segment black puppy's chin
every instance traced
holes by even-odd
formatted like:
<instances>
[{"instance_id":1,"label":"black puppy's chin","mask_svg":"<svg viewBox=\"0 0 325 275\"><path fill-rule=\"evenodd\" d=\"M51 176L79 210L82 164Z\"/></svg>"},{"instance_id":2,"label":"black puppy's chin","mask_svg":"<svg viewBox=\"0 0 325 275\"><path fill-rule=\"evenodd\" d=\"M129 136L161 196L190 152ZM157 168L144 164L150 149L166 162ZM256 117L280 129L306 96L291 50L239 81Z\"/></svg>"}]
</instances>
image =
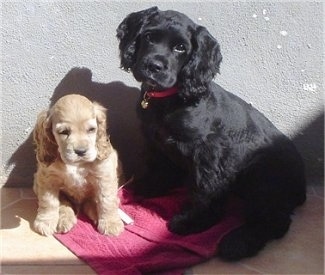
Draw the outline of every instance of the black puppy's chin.
<instances>
[{"instance_id":1,"label":"black puppy's chin","mask_svg":"<svg viewBox=\"0 0 325 275\"><path fill-rule=\"evenodd\" d=\"M144 82L143 83L144 85L152 89L158 89L160 88L158 84L154 81L152 79L148 79Z\"/></svg>"},{"instance_id":2,"label":"black puppy's chin","mask_svg":"<svg viewBox=\"0 0 325 275\"><path fill-rule=\"evenodd\" d=\"M160 74L153 74L149 72L142 72L134 69L133 74L134 76L137 81L143 83L146 88L158 91L170 88L174 86L175 86L177 79L171 76L164 73Z\"/></svg>"}]
</instances>

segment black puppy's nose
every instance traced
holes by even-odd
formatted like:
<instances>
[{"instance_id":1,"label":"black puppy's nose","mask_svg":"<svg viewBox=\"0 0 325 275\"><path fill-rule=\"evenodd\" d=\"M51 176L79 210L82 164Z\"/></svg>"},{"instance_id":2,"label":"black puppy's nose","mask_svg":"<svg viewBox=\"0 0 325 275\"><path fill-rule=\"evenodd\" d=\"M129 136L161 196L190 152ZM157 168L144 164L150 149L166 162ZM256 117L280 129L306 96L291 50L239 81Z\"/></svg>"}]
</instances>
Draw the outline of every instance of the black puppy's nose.
<instances>
[{"instance_id":1,"label":"black puppy's nose","mask_svg":"<svg viewBox=\"0 0 325 275\"><path fill-rule=\"evenodd\" d=\"M82 148L76 148L78 149L74 149L74 152L79 156L84 156L86 154L87 150L88 149Z\"/></svg>"},{"instance_id":2,"label":"black puppy's nose","mask_svg":"<svg viewBox=\"0 0 325 275\"><path fill-rule=\"evenodd\" d=\"M152 72L157 73L163 70L164 69L164 65L162 61L158 60L152 60L150 61L149 61L148 65L148 69Z\"/></svg>"}]
</instances>

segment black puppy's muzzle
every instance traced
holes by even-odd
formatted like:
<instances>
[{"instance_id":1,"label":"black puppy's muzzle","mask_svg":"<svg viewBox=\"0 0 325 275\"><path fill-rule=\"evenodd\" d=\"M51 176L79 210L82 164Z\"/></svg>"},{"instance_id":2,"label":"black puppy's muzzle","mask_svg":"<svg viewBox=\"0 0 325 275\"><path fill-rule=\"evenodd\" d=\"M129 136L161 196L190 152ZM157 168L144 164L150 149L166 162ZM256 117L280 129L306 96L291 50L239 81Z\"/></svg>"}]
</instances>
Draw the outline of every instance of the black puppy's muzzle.
<instances>
[{"instance_id":1,"label":"black puppy's muzzle","mask_svg":"<svg viewBox=\"0 0 325 275\"><path fill-rule=\"evenodd\" d=\"M159 56L155 56L151 57L148 57L145 62L145 68L147 71L148 72L152 74L157 74L165 72L168 68L167 60L164 59L166 58Z\"/></svg>"},{"instance_id":2,"label":"black puppy's muzzle","mask_svg":"<svg viewBox=\"0 0 325 275\"><path fill-rule=\"evenodd\" d=\"M135 75L144 82L149 83L153 86L164 86L169 84L170 74L170 70L167 58L163 56L159 55L148 55L145 57L141 59L139 63L140 63L137 70L136 69Z\"/></svg>"},{"instance_id":3,"label":"black puppy's muzzle","mask_svg":"<svg viewBox=\"0 0 325 275\"><path fill-rule=\"evenodd\" d=\"M137 61L136 66L133 71L134 76L137 80L145 83L156 88L168 88L174 85L176 81L176 76L177 74L173 68L172 64L167 55L157 54L152 53L144 56L139 57Z\"/></svg>"}]
</instances>

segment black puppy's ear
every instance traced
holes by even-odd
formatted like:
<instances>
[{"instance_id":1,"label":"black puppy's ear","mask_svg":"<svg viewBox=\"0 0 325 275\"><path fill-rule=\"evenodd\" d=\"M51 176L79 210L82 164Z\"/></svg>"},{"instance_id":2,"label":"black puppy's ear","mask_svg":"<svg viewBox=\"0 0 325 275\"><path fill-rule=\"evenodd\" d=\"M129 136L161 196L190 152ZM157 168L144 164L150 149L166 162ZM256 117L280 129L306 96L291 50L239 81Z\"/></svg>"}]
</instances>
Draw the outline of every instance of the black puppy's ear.
<instances>
[{"instance_id":1,"label":"black puppy's ear","mask_svg":"<svg viewBox=\"0 0 325 275\"><path fill-rule=\"evenodd\" d=\"M193 50L189 61L185 64L178 77L178 82L180 90L180 95L186 100L198 100L208 92L207 86L211 82L213 78L219 71L219 67L222 60L222 56L220 51L220 47L216 39L208 32L206 28L199 26L194 33L192 42Z\"/></svg>"},{"instance_id":2,"label":"black puppy's ear","mask_svg":"<svg viewBox=\"0 0 325 275\"><path fill-rule=\"evenodd\" d=\"M153 7L151 8L129 14L120 24L117 29L117 37L119 40L119 48L120 52L121 66L124 70L129 71L135 61L136 43L137 38L142 32L143 28L148 22L150 17L158 13L159 11L157 7Z\"/></svg>"}]
</instances>

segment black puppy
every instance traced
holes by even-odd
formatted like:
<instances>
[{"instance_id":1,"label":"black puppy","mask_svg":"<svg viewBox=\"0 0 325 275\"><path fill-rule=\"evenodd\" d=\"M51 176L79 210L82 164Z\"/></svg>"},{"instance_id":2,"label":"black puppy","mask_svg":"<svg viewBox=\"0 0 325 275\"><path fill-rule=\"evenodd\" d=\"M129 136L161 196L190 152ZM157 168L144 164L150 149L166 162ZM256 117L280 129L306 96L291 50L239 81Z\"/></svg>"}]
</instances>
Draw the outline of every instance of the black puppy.
<instances>
[{"instance_id":1,"label":"black puppy","mask_svg":"<svg viewBox=\"0 0 325 275\"><path fill-rule=\"evenodd\" d=\"M175 11L161 11L154 7L149 9L133 13L127 16L119 26L117 30L122 68L132 72L137 81L142 82L142 101L138 106L148 147L148 169L144 175L136 175L133 187L136 193L143 196L158 196L184 183L188 188L190 199L179 214L175 215L168 224L170 230L178 234L190 234L205 230L213 225L222 217L225 204L230 194L234 193L244 200L246 223L242 226L224 237L218 248L218 255L229 261L255 255L269 240L282 237L288 230L294 208L305 201L305 179L303 162L292 142L285 136L262 114L249 104L211 81L218 71L222 59L219 44L204 27L197 25L183 14Z\"/></svg>"}]
</instances>

